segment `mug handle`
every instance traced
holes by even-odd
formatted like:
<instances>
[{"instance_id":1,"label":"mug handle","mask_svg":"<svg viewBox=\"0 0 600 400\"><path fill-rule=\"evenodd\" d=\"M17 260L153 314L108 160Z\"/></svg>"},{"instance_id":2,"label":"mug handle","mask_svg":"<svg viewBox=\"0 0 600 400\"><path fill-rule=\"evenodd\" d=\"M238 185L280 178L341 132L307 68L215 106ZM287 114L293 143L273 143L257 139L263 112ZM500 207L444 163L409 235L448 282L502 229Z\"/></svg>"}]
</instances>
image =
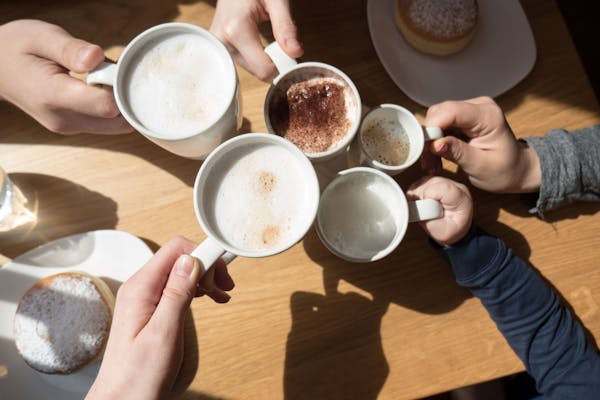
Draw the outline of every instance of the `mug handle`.
<instances>
[{"instance_id":1,"label":"mug handle","mask_svg":"<svg viewBox=\"0 0 600 400\"><path fill-rule=\"evenodd\" d=\"M424 127L424 131L425 140L428 141L438 139L443 137L443 132L441 128L436 126L431 126L427 127Z\"/></svg>"},{"instance_id":2,"label":"mug handle","mask_svg":"<svg viewBox=\"0 0 600 400\"><path fill-rule=\"evenodd\" d=\"M197 246L189 255L198 259L200 266L200 276L203 276L214 264L221 257L227 265L236 258L235 254L225 251L216 241L209 237L207 237L204 241Z\"/></svg>"},{"instance_id":3,"label":"mug handle","mask_svg":"<svg viewBox=\"0 0 600 400\"><path fill-rule=\"evenodd\" d=\"M409 201L408 200L409 222L415 222L441 218L443 215L443 209L441 204L439 201L432 199L421 199L423 200Z\"/></svg>"},{"instance_id":4,"label":"mug handle","mask_svg":"<svg viewBox=\"0 0 600 400\"><path fill-rule=\"evenodd\" d=\"M278 80L278 78L287 72L292 68L297 65L297 61L293 58L289 57L281 48L277 42L273 42L265 47L264 51L270 58L275 65L279 73L279 74L275 79L274 77L274 82Z\"/></svg>"},{"instance_id":5,"label":"mug handle","mask_svg":"<svg viewBox=\"0 0 600 400\"><path fill-rule=\"evenodd\" d=\"M92 85L101 84L103 85L114 86L116 81L117 65L118 64L106 62L102 62L99 66L88 74L86 79L86 83Z\"/></svg>"}]
</instances>

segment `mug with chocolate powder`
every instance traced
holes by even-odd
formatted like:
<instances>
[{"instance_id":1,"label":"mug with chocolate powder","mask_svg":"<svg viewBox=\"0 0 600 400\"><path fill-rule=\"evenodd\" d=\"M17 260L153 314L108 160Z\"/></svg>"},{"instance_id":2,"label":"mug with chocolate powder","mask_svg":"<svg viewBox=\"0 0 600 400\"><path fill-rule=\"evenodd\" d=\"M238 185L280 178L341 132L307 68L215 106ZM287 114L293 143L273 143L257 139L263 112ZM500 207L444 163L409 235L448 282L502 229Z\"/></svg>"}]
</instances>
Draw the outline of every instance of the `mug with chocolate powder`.
<instances>
[{"instance_id":1,"label":"mug with chocolate powder","mask_svg":"<svg viewBox=\"0 0 600 400\"><path fill-rule=\"evenodd\" d=\"M284 54L277 44L273 43L265 49L278 68L279 74L274 80L267 94L264 107L265 120L268 130L291 141L298 147L313 161L328 159L343 152L348 146L357 132L361 116L361 102L357 89L348 76L338 69L330 65L317 62L298 63Z\"/></svg>"}]
</instances>

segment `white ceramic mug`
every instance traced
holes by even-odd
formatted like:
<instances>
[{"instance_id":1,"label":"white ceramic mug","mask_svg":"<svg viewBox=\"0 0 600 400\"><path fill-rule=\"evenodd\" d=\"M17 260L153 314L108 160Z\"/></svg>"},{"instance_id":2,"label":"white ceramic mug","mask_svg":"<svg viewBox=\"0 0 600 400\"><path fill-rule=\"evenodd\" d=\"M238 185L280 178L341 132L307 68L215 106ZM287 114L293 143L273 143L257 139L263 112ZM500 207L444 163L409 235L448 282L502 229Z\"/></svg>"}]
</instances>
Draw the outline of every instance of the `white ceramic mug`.
<instances>
[{"instance_id":1,"label":"white ceramic mug","mask_svg":"<svg viewBox=\"0 0 600 400\"><path fill-rule=\"evenodd\" d=\"M264 133L251 133L240 135L228 140L216 148L203 163L196 177L194 189L194 205L197 218L207 237L191 254L199 259L204 273L221 256L265 257L282 252L301 240L314 221L319 203L319 187L315 171L311 163L295 145L280 136Z\"/></svg>"},{"instance_id":2,"label":"white ceramic mug","mask_svg":"<svg viewBox=\"0 0 600 400\"><path fill-rule=\"evenodd\" d=\"M335 179L322 192L317 218L317 232L323 244L335 255L348 261L362 263L376 261L390 254L401 242L405 234L409 222L428 220L442 217L443 209L438 201L431 199L408 201L399 185L388 175L378 170L367 167L356 167L339 172Z\"/></svg>"},{"instance_id":3,"label":"white ceramic mug","mask_svg":"<svg viewBox=\"0 0 600 400\"><path fill-rule=\"evenodd\" d=\"M344 72L331 65L319 62L305 62L299 63L294 59L286 55L277 43L273 42L265 48L265 51L273 61L280 74L274 78L265 98L264 109L264 117L268 131L275 134L269 110L275 93L279 91L284 92L293 84L313 78L332 78L343 82L349 92L346 104L348 118L350 123L345 135L336 143L326 150L317 152L305 152L306 156L313 161L324 161L332 158L344 152L352 141L358 130L361 118L361 101L359 93L354 83Z\"/></svg>"},{"instance_id":4,"label":"white ceramic mug","mask_svg":"<svg viewBox=\"0 0 600 400\"><path fill-rule=\"evenodd\" d=\"M87 77L87 84L100 84L112 86L119 110L128 122L139 132L158 145L175 154L194 159L204 159L214 148L237 132L242 118L237 75L231 56L223 44L209 32L195 25L183 23L167 23L152 27L138 35L126 46L117 63L103 63ZM140 120L142 114L149 116L145 123ZM153 84L137 84L145 79ZM185 127L176 124L189 120ZM212 101L217 95L219 100Z\"/></svg>"},{"instance_id":5,"label":"white ceramic mug","mask_svg":"<svg viewBox=\"0 0 600 400\"><path fill-rule=\"evenodd\" d=\"M422 155L426 141L442 138L443 134L441 127L422 127L413 113L403 107L392 104L383 104L370 110L363 119L357 136L350 152L352 160L350 160L350 165L364 165L372 167L391 175L396 175L414 164ZM376 145L371 144L371 152L366 140L377 141ZM374 150L380 154L372 154ZM383 158L388 162L382 162Z\"/></svg>"}]
</instances>

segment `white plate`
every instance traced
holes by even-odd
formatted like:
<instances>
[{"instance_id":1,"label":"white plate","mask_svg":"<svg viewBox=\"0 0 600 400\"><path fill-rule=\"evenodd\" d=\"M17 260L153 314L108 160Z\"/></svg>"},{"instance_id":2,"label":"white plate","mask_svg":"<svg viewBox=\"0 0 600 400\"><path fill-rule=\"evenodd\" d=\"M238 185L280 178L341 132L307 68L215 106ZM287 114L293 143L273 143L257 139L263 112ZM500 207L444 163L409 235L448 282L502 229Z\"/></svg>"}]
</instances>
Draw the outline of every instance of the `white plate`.
<instances>
[{"instance_id":1,"label":"white plate","mask_svg":"<svg viewBox=\"0 0 600 400\"><path fill-rule=\"evenodd\" d=\"M145 263L153 254L146 244L137 237L125 232L113 230L99 230L62 238L40 246L18 257L0 268L0 400L19 399L81 399L88 390L97 373L99 363L92 364L77 373L65 376L40 374L29 367L17 353L13 337L13 317L20 298L37 280L56 273L72 270L86 272L105 279L110 287L123 282Z\"/></svg>"},{"instance_id":2,"label":"white plate","mask_svg":"<svg viewBox=\"0 0 600 400\"><path fill-rule=\"evenodd\" d=\"M453 55L442 57L428 55L415 50L407 44L396 26L394 14L394 0L369 0L367 7L368 24L372 40L380 61L396 85L413 100L422 105L427 106L446 100L460 100L484 95L495 97L510 89L523 79L532 70L536 57L536 48L534 38L526 16L518 0L478 0L480 18L478 30L470 43L461 51Z\"/></svg>"}]
</instances>

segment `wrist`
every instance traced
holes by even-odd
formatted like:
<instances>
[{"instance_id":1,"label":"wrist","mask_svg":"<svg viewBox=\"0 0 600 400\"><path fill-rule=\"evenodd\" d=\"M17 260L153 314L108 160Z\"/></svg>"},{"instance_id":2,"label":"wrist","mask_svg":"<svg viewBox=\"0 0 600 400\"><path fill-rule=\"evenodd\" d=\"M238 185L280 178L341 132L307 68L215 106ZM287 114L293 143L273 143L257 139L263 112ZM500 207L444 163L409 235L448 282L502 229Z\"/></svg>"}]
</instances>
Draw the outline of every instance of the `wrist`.
<instances>
[{"instance_id":1,"label":"wrist","mask_svg":"<svg viewBox=\"0 0 600 400\"><path fill-rule=\"evenodd\" d=\"M518 193L531 193L539 191L541 183L541 170L539 157L533 147L531 147L526 141L519 141L521 154L520 159L520 170L521 172L518 187Z\"/></svg>"},{"instance_id":2,"label":"wrist","mask_svg":"<svg viewBox=\"0 0 600 400\"><path fill-rule=\"evenodd\" d=\"M476 228L475 224L471 221L471 222L468 226L464 231L464 233L451 242L445 242L435 241L438 245L444 249L449 249L462 246L463 244L468 243L471 239L476 233Z\"/></svg>"}]
</instances>

